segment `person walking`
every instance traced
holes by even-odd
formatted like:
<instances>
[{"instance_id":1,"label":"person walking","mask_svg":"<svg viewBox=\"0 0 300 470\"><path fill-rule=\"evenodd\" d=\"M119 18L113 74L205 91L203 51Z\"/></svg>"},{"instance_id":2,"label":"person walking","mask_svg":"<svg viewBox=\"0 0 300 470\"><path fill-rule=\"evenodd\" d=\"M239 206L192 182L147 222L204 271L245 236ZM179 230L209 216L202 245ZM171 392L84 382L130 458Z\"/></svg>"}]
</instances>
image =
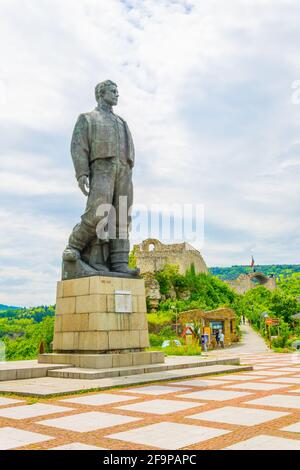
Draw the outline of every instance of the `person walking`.
<instances>
[{"instance_id":1,"label":"person walking","mask_svg":"<svg viewBox=\"0 0 300 470\"><path fill-rule=\"evenodd\" d=\"M220 332L218 329L216 332L215 340L216 339L217 346L219 349L220 343Z\"/></svg>"},{"instance_id":2,"label":"person walking","mask_svg":"<svg viewBox=\"0 0 300 470\"><path fill-rule=\"evenodd\" d=\"M219 337L221 348L225 349L224 348L224 334L221 330Z\"/></svg>"},{"instance_id":3,"label":"person walking","mask_svg":"<svg viewBox=\"0 0 300 470\"><path fill-rule=\"evenodd\" d=\"M206 352L207 352L207 348L208 336L204 334L201 337L201 342L203 351Z\"/></svg>"}]
</instances>

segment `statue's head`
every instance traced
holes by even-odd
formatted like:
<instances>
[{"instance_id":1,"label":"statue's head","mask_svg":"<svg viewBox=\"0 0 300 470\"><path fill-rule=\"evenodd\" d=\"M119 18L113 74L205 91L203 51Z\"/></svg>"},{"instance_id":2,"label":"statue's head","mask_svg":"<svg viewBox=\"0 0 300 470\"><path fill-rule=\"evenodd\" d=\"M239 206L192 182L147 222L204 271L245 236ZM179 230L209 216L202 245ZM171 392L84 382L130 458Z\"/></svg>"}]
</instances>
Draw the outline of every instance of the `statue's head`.
<instances>
[{"instance_id":1,"label":"statue's head","mask_svg":"<svg viewBox=\"0 0 300 470\"><path fill-rule=\"evenodd\" d=\"M108 105L113 106L117 105L118 101L118 95L119 97L117 86L117 84L110 80L106 80L96 85L95 90L95 94L96 100L98 103L102 100L104 100Z\"/></svg>"}]
</instances>

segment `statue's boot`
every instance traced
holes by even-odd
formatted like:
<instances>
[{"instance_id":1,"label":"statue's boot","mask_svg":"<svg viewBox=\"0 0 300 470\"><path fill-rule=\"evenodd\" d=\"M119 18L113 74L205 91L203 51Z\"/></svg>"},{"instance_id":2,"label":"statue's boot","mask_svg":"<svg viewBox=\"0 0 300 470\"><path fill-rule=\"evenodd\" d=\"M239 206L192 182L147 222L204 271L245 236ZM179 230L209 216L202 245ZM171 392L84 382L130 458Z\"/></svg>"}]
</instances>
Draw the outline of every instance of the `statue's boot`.
<instances>
[{"instance_id":1,"label":"statue's boot","mask_svg":"<svg viewBox=\"0 0 300 470\"><path fill-rule=\"evenodd\" d=\"M121 239L110 240L110 270L115 273L124 274L131 277L137 277L141 271L137 268L132 269L128 267L129 253L129 241Z\"/></svg>"},{"instance_id":2,"label":"statue's boot","mask_svg":"<svg viewBox=\"0 0 300 470\"><path fill-rule=\"evenodd\" d=\"M81 223L76 225L73 230L69 238L68 244L63 253L63 261L69 261L74 262L81 259L81 253L84 248L95 238L95 229L81 222Z\"/></svg>"},{"instance_id":3,"label":"statue's boot","mask_svg":"<svg viewBox=\"0 0 300 470\"><path fill-rule=\"evenodd\" d=\"M92 245L92 249L87 258L86 253L86 245L88 246L91 241L95 240L95 235L94 230L82 223L75 227L69 239L68 244L63 253L63 261L68 263L68 261L77 265L72 268L68 265L70 270L80 271L81 273L85 272L90 275L94 274L94 271L101 275L109 274L109 270L102 258L101 247L97 242Z\"/></svg>"},{"instance_id":4,"label":"statue's boot","mask_svg":"<svg viewBox=\"0 0 300 470\"><path fill-rule=\"evenodd\" d=\"M98 240L95 240L91 247L89 254L88 260L88 264L98 271L103 275L110 273L107 263L108 258L109 254L109 244L110 243ZM83 254L83 259L85 258Z\"/></svg>"},{"instance_id":5,"label":"statue's boot","mask_svg":"<svg viewBox=\"0 0 300 470\"><path fill-rule=\"evenodd\" d=\"M74 262L80 259L81 259L80 251L77 249L69 245L67 245L67 246L63 252L63 254L62 256L64 261L67 261Z\"/></svg>"}]
</instances>

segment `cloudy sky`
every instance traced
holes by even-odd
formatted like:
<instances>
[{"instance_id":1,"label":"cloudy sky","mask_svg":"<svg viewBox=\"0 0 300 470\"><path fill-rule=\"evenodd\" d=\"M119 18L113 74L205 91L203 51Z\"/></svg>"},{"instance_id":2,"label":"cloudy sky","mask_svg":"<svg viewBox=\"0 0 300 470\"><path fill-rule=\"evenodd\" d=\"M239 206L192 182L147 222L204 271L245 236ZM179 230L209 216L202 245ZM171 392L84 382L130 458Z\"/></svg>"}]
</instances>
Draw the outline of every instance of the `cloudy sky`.
<instances>
[{"instance_id":1,"label":"cloudy sky","mask_svg":"<svg viewBox=\"0 0 300 470\"><path fill-rule=\"evenodd\" d=\"M209 266L247 264L253 254L257 263L300 263L300 223L299 185L300 175L300 73L300 4L298 0L88 0L0 0L0 168L0 215L1 233L0 256L0 303L15 305L34 305L55 303L55 283L60 277L61 255L71 228L78 222L86 200L77 187L69 151L71 133L78 114L95 108L94 85L108 77L118 83L120 98L116 112L126 119L134 136L137 158L134 176L135 202L146 206L179 203L204 205L204 239L195 239L193 245L200 250ZM144 234L135 234L136 240Z\"/></svg>"}]
</instances>

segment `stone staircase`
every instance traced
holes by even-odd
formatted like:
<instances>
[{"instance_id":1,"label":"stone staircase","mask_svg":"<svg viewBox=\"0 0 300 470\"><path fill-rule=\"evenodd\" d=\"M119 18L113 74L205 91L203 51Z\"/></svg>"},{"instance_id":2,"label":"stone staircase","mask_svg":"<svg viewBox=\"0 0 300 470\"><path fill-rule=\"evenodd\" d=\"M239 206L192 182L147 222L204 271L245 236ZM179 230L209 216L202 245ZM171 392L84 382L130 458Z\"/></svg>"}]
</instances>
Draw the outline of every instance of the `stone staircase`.
<instances>
[{"instance_id":1,"label":"stone staircase","mask_svg":"<svg viewBox=\"0 0 300 470\"><path fill-rule=\"evenodd\" d=\"M186 374L190 374L192 369L200 375L206 375L214 370L218 373L225 373L241 371L252 370L252 366L241 366L239 358L221 359L209 359L207 360L195 357L165 357L165 363L144 365L135 365L124 367L118 367L97 369L93 368L66 367L62 368L49 370L47 374L50 377L74 379L92 380L116 377L156 373L176 371L182 371L186 369ZM210 369L214 366L214 369Z\"/></svg>"},{"instance_id":2,"label":"stone staircase","mask_svg":"<svg viewBox=\"0 0 300 470\"><path fill-rule=\"evenodd\" d=\"M44 397L96 390L105 390L117 387L125 387L134 385L207 376L221 374L238 373L253 370L252 366L240 364L239 358L227 358L219 359L191 356L187 357L177 356L165 357L165 362L160 364L154 364L98 369L74 367L69 364L40 364L36 361L19 361L0 364L0 393L11 393L24 396Z\"/></svg>"},{"instance_id":3,"label":"stone staircase","mask_svg":"<svg viewBox=\"0 0 300 470\"><path fill-rule=\"evenodd\" d=\"M40 364L35 360L24 360L22 361L12 361L4 362L0 363L0 381L7 381L27 379L45 377L48 375L48 371L53 369L58 370L69 367L68 365L62 364Z\"/></svg>"}]
</instances>

